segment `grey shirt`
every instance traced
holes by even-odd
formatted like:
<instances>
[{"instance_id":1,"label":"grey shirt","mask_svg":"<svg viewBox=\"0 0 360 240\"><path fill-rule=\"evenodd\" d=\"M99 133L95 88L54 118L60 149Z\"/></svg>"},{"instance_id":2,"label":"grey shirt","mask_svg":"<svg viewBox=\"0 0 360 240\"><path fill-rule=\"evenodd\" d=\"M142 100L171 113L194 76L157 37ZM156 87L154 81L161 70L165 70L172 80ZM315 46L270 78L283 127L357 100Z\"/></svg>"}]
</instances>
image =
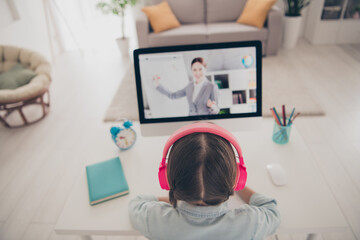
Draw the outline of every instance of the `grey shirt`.
<instances>
[{"instance_id":1,"label":"grey shirt","mask_svg":"<svg viewBox=\"0 0 360 240\"><path fill-rule=\"evenodd\" d=\"M219 109L217 105L218 103L218 89L216 85L206 80L203 85L194 102L192 99L193 97L194 87L194 83L190 82L186 87L180 90L173 92L171 92L167 89L160 85L156 87L157 90L171 99L181 98L186 96L189 106L189 116L196 115L204 115L217 114L219 113ZM217 103L211 108L207 107L207 103L209 99Z\"/></svg>"},{"instance_id":2,"label":"grey shirt","mask_svg":"<svg viewBox=\"0 0 360 240\"><path fill-rule=\"evenodd\" d=\"M146 237L153 240L200 239L240 239L244 240L251 239L264 239L265 237L274 233L280 224L280 214L277 208L276 200L256 192L251 198L249 204L244 204L235 209L229 209L226 202L216 206L195 206L182 201L178 201L178 205L175 209L172 205L159 201L154 195L141 195L130 201L129 206L129 214L131 222L134 228Z\"/></svg>"}]
</instances>

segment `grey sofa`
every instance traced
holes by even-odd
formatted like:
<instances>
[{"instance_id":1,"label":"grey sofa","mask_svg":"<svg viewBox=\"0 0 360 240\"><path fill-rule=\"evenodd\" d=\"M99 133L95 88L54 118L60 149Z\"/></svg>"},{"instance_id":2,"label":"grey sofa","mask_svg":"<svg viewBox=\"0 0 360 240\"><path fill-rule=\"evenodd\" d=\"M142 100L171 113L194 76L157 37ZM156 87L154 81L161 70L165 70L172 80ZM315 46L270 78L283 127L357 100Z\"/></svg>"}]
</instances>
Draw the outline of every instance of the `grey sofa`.
<instances>
[{"instance_id":1,"label":"grey sofa","mask_svg":"<svg viewBox=\"0 0 360 240\"><path fill-rule=\"evenodd\" d=\"M194 44L224 42L240 41L261 40L263 48L263 55L275 55L279 48L282 35L283 14L278 8L274 7L269 11L264 27L260 29L256 27L236 23L237 18L239 17L245 5L246 0L167 0L173 12L181 24L181 27L158 33L153 33L147 17L143 12L138 11L136 15L136 26L139 48L175 45ZM164 0L149 0L148 5L158 4Z\"/></svg>"}]
</instances>

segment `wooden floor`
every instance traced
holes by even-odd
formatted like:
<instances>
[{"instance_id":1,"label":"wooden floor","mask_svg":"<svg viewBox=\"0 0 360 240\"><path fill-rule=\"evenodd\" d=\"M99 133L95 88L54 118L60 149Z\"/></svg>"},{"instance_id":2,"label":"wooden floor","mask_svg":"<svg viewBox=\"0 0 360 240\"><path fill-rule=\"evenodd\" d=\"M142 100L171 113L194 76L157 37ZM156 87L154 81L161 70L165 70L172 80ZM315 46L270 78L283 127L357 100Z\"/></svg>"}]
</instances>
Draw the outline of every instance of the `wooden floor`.
<instances>
[{"instance_id":1,"label":"wooden floor","mask_svg":"<svg viewBox=\"0 0 360 240\"><path fill-rule=\"evenodd\" d=\"M126 70L132 64L130 59L121 57L117 51L94 51L86 51L83 57L77 52L67 53L57 57L53 67L53 81L51 87L51 112L45 119L38 123L25 128L10 130L0 126L0 238L5 240L20 239L52 240L63 239L80 239L75 236L57 236L53 230L56 222L84 163L92 159L104 159L118 155L116 147L112 152L105 152L102 147L113 144L110 139L108 125L102 121L106 110ZM360 62L343 47L332 45L313 46L302 40L294 50L281 50L277 56L264 58L263 63L263 78L275 72L284 72L283 77L295 75L300 76L314 92L327 113L325 117L299 117L296 122L296 126L321 170L335 197L349 225L348 231L321 234L320 239L326 240L341 239L360 239L360 84ZM276 239L305 239L305 235L279 235ZM137 239L144 238L97 236L98 240Z\"/></svg>"}]
</instances>

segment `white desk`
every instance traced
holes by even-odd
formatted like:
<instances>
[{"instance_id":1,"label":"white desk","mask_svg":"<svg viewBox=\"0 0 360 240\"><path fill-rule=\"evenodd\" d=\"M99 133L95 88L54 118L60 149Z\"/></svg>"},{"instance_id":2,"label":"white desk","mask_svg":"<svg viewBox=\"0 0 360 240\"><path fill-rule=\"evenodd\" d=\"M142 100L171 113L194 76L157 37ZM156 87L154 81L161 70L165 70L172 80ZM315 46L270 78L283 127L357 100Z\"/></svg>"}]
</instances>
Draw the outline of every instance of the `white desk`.
<instances>
[{"instance_id":1,"label":"white desk","mask_svg":"<svg viewBox=\"0 0 360 240\"><path fill-rule=\"evenodd\" d=\"M317 233L333 231L338 232L345 231L348 227L343 215L329 188L295 127L292 129L290 141L287 145L278 145L272 142L273 120L265 119L258 131L235 133L243 152L245 164L248 171L248 180L247 185L259 192L276 198L282 217L282 223L277 233ZM138 123L134 123L135 129L138 133L138 140L133 148L119 154L130 189L130 194L95 206L89 206L87 183L84 167L78 182L74 187L55 226L55 232L59 234L80 235L87 239L92 235L140 235L130 225L127 206L130 199L139 194L154 194L160 196L167 196L167 192L160 189L157 176L163 148L167 137L141 137ZM288 184L282 187L278 187L273 184L266 169L266 164L275 162L279 163L287 170ZM232 199L231 205L237 201L237 196ZM107 159L98 159L102 161Z\"/></svg>"}]
</instances>

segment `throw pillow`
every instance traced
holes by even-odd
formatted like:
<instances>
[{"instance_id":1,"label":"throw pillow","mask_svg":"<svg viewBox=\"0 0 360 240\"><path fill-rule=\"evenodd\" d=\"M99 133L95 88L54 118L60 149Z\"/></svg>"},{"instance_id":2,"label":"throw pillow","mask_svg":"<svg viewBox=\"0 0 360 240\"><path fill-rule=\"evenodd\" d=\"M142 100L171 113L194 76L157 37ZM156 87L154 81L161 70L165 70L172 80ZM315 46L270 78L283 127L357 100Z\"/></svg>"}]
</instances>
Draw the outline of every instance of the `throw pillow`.
<instances>
[{"instance_id":1,"label":"throw pillow","mask_svg":"<svg viewBox=\"0 0 360 240\"><path fill-rule=\"evenodd\" d=\"M35 72L29 69L24 68L21 64L17 63L9 70L0 74L0 89L15 89L24 85L28 84L32 78L36 76Z\"/></svg>"},{"instance_id":2,"label":"throw pillow","mask_svg":"<svg viewBox=\"0 0 360 240\"><path fill-rule=\"evenodd\" d=\"M170 8L169 4L165 1L161 3L156 5L149 6L142 8L142 11L146 14L155 33L157 33L170 29L178 27L180 27L180 23Z\"/></svg>"},{"instance_id":3,"label":"throw pillow","mask_svg":"<svg viewBox=\"0 0 360 240\"><path fill-rule=\"evenodd\" d=\"M263 28L267 15L272 6L276 3L277 0L248 0L245 6L243 11L240 16L237 20L237 24L238 23L254 26L259 28Z\"/></svg>"}]
</instances>

